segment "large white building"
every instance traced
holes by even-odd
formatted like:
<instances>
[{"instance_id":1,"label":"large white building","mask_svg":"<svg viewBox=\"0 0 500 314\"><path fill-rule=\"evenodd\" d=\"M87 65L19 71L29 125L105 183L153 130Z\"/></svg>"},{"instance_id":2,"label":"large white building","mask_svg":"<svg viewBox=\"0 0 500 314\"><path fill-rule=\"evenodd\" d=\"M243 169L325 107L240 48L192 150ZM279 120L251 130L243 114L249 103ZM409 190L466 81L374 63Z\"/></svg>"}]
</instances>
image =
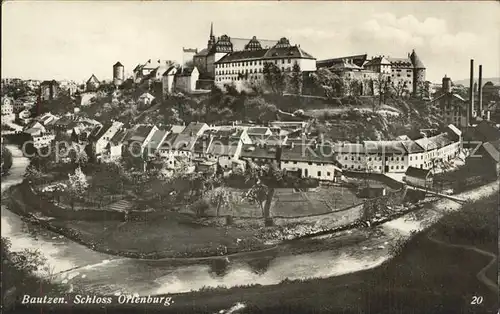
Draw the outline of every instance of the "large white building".
<instances>
[{"instance_id":1,"label":"large white building","mask_svg":"<svg viewBox=\"0 0 500 314\"><path fill-rule=\"evenodd\" d=\"M222 87L227 84L234 84L237 88L241 88L245 83L250 83L254 81L262 81L264 78L264 67L266 63L271 63L277 66L283 72L291 72L295 64L299 65L301 71L316 71L316 59L296 45L291 45L288 39L282 38L271 48L265 49L261 46L259 41L254 36L250 41L244 50L228 53L215 63L215 85Z\"/></svg>"}]
</instances>

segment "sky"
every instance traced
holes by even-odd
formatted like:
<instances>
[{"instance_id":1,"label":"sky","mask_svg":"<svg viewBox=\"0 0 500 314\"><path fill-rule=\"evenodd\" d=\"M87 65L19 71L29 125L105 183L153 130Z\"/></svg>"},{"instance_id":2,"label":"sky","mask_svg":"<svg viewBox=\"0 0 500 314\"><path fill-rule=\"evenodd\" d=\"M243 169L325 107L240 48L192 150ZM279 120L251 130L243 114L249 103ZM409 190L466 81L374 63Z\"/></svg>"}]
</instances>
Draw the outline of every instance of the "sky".
<instances>
[{"instance_id":1,"label":"sky","mask_svg":"<svg viewBox=\"0 0 500 314\"><path fill-rule=\"evenodd\" d=\"M225 34L231 37L274 39L286 37L319 60L366 53L370 56L382 55L405 58L414 48L427 69L427 80L439 83L444 75L460 80L469 78L469 59L475 59L477 76L477 65L483 64L483 78L500 76L500 2L431 1L377 2L312 2L286 1L237 2L223 1L218 2L102 1L18 1L2 2L2 34L1 77L10 77L84 81L94 74L103 81L112 78L112 65L118 61L124 64L126 73L130 74L135 66L148 60L166 59L182 61L182 47L205 49L212 21L216 37Z\"/></svg>"}]
</instances>

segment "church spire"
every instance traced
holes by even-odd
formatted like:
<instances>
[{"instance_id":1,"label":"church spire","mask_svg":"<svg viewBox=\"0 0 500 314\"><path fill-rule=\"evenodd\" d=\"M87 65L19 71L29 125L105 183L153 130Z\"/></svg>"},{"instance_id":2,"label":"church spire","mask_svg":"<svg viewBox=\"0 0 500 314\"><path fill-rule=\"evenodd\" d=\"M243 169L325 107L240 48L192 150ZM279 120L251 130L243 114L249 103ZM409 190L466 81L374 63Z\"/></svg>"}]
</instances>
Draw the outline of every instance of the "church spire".
<instances>
[{"instance_id":1,"label":"church spire","mask_svg":"<svg viewBox=\"0 0 500 314\"><path fill-rule=\"evenodd\" d=\"M213 22L211 22L210 37L213 37Z\"/></svg>"},{"instance_id":2,"label":"church spire","mask_svg":"<svg viewBox=\"0 0 500 314\"><path fill-rule=\"evenodd\" d=\"M216 43L215 38L215 36L213 34L213 22L211 22L210 35L208 42L207 49L210 50L211 50Z\"/></svg>"}]
</instances>

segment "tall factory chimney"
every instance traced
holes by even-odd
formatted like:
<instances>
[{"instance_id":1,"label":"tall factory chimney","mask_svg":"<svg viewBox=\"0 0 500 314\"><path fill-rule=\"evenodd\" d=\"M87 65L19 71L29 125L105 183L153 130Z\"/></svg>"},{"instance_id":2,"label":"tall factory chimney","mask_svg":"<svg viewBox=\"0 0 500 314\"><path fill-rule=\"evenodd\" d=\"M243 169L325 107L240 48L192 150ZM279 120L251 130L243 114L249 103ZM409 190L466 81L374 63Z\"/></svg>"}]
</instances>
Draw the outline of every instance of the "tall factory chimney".
<instances>
[{"instance_id":1,"label":"tall factory chimney","mask_svg":"<svg viewBox=\"0 0 500 314\"><path fill-rule=\"evenodd\" d=\"M470 61L470 80L469 99L469 104L467 112L467 126L471 126L471 121L472 115L474 108L474 61L472 58Z\"/></svg>"},{"instance_id":2,"label":"tall factory chimney","mask_svg":"<svg viewBox=\"0 0 500 314\"><path fill-rule=\"evenodd\" d=\"M478 82L479 88L478 86L479 99L478 110L478 114L482 117L483 104L482 103L482 65L479 65L479 77Z\"/></svg>"}]
</instances>

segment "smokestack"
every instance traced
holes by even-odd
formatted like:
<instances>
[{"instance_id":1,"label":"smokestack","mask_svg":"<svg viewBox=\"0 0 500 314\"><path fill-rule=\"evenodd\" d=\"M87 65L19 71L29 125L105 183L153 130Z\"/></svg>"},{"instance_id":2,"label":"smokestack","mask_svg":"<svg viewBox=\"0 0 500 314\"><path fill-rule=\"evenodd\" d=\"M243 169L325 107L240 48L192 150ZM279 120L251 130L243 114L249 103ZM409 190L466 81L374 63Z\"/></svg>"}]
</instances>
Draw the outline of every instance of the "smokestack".
<instances>
[{"instance_id":1,"label":"smokestack","mask_svg":"<svg viewBox=\"0 0 500 314\"><path fill-rule=\"evenodd\" d=\"M478 86L479 99L479 103L478 107L479 111L479 115L482 116L482 80L482 65L479 65L479 77L478 82L479 88Z\"/></svg>"},{"instance_id":2,"label":"smokestack","mask_svg":"<svg viewBox=\"0 0 500 314\"><path fill-rule=\"evenodd\" d=\"M472 58L470 61L470 80L469 99L469 107L467 111L467 125L468 127L471 123L472 112L474 108L474 61Z\"/></svg>"}]
</instances>

